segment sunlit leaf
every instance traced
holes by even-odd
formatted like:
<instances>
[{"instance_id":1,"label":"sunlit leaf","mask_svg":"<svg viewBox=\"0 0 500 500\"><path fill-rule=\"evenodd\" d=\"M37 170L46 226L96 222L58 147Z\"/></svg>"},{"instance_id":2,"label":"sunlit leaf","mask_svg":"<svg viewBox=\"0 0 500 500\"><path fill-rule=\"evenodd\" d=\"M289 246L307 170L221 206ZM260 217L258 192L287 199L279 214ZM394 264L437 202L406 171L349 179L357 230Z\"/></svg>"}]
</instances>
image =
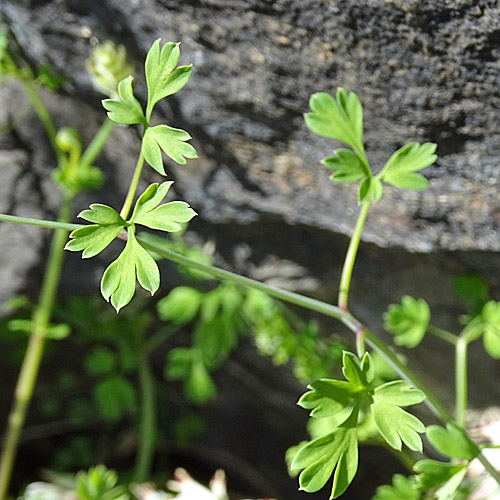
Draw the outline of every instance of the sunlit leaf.
<instances>
[{"instance_id":1,"label":"sunlit leaf","mask_svg":"<svg viewBox=\"0 0 500 500\"><path fill-rule=\"evenodd\" d=\"M350 150L344 149L338 149L334 151L334 156L325 158L322 162L328 169L336 171L330 178L332 180L338 182L345 183L357 181L362 179L370 174L369 170L356 153Z\"/></svg>"},{"instance_id":2,"label":"sunlit leaf","mask_svg":"<svg viewBox=\"0 0 500 500\"><path fill-rule=\"evenodd\" d=\"M470 461L478 455L480 450L475 444L468 439L464 433L465 432L454 425L455 424L447 423L445 429L437 425L429 426L426 431L427 438L437 451L451 458L456 458Z\"/></svg>"},{"instance_id":3,"label":"sunlit leaf","mask_svg":"<svg viewBox=\"0 0 500 500\"><path fill-rule=\"evenodd\" d=\"M94 204L90 206L90 210L85 210L80 213L79 217L96 224L88 225L74 230L70 235L71 240L66 244L65 249L72 251L83 251L82 258L89 258L98 254L108 246L118 235L127 224L117 212L109 206L98 204Z\"/></svg>"},{"instance_id":4,"label":"sunlit leaf","mask_svg":"<svg viewBox=\"0 0 500 500\"><path fill-rule=\"evenodd\" d=\"M133 227L128 227L128 238L125 248L120 255L106 270L103 275L101 283L101 293L106 300L111 302L117 311L129 303L135 293L136 277L142 287L154 294L159 287L160 279L158 267L155 261L143 247L136 240Z\"/></svg>"},{"instance_id":5,"label":"sunlit leaf","mask_svg":"<svg viewBox=\"0 0 500 500\"><path fill-rule=\"evenodd\" d=\"M331 499L338 498L347 488L354 478L358 465L358 445L356 432L358 413L357 408L347 420L331 433L314 440L299 449L292 462L291 466L292 470L302 470L299 477L300 489L309 492L315 492L321 489L334 473Z\"/></svg>"},{"instance_id":6,"label":"sunlit leaf","mask_svg":"<svg viewBox=\"0 0 500 500\"><path fill-rule=\"evenodd\" d=\"M150 185L137 201L130 222L143 225L153 229L163 230L169 232L177 232L183 229L182 224L186 223L196 215L196 212L190 208L188 204L182 201L177 201L161 204L173 182L166 182L160 185L156 183Z\"/></svg>"},{"instance_id":7,"label":"sunlit leaf","mask_svg":"<svg viewBox=\"0 0 500 500\"><path fill-rule=\"evenodd\" d=\"M413 388L410 383L403 381L394 381L375 388L374 393L372 407L372 411L375 423L380 433L391 447L401 451L403 441L410 449L417 451L422 451L422 442L418 433L424 433L425 427L418 418L403 410L403 407L420 403L426 398L422 391Z\"/></svg>"},{"instance_id":8,"label":"sunlit leaf","mask_svg":"<svg viewBox=\"0 0 500 500\"><path fill-rule=\"evenodd\" d=\"M468 464L455 464L438 462L433 460L423 460L416 463L413 469L418 473L417 480L418 486L423 490L427 490L441 486L435 493L436 500L454 500L456 493L466 474Z\"/></svg>"},{"instance_id":9,"label":"sunlit leaf","mask_svg":"<svg viewBox=\"0 0 500 500\"><path fill-rule=\"evenodd\" d=\"M160 38L154 42L147 55L145 65L145 69L148 92L147 118L149 122L154 105L160 100L180 90L189 81L192 71L191 65L187 66L176 67L180 57L179 43L167 43L160 49Z\"/></svg>"},{"instance_id":10,"label":"sunlit leaf","mask_svg":"<svg viewBox=\"0 0 500 500\"><path fill-rule=\"evenodd\" d=\"M417 486L415 478L411 477L405 477L399 474L393 476L392 485L384 485L377 488L376 494L371 500L419 500L421 496Z\"/></svg>"},{"instance_id":11,"label":"sunlit leaf","mask_svg":"<svg viewBox=\"0 0 500 500\"><path fill-rule=\"evenodd\" d=\"M118 83L118 93L121 101L110 99L103 100L102 105L108 112L107 114L110 119L115 122L125 124L136 124L141 123L146 124L146 121L142 107L133 94L132 84L133 76L129 76Z\"/></svg>"},{"instance_id":12,"label":"sunlit leaf","mask_svg":"<svg viewBox=\"0 0 500 500\"><path fill-rule=\"evenodd\" d=\"M401 148L392 155L387 162L382 171L379 175L382 180L401 188L407 189L422 190L427 188L429 184L427 179L421 175L414 173L431 165L438 159L435 153L437 145L433 143L426 143L422 144L416 143L410 143Z\"/></svg>"},{"instance_id":13,"label":"sunlit leaf","mask_svg":"<svg viewBox=\"0 0 500 500\"><path fill-rule=\"evenodd\" d=\"M305 115L305 120L308 127L314 132L320 135L336 139L347 144L358 152L363 152L363 113L362 106L356 94L339 88L335 98L329 94L322 92L313 94L309 102L311 112Z\"/></svg>"},{"instance_id":14,"label":"sunlit leaf","mask_svg":"<svg viewBox=\"0 0 500 500\"><path fill-rule=\"evenodd\" d=\"M190 159L197 158L197 153L193 146L186 142L192 138L186 131L170 127L166 125L159 125L147 129L144 135L142 145L142 153L145 159L156 171L162 175L166 175L163 164L162 154L162 150L173 160L180 164L186 164L186 159Z\"/></svg>"}]
</instances>

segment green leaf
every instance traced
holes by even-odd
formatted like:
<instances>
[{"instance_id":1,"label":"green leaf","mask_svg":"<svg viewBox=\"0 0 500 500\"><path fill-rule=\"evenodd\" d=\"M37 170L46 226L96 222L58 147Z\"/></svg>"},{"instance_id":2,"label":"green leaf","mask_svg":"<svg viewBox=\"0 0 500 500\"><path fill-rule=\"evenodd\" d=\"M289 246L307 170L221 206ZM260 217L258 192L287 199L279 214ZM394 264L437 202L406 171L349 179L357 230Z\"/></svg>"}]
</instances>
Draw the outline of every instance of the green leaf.
<instances>
[{"instance_id":1,"label":"green leaf","mask_svg":"<svg viewBox=\"0 0 500 500\"><path fill-rule=\"evenodd\" d=\"M65 249L71 251L79 251L83 250L82 258L89 258L98 254L108 246L118 235L124 227L128 225L116 211L109 206L98 204L94 204L90 206L90 210L84 210L78 216L90 222L95 222L97 225L89 225L76 229L69 235L72 239L66 244Z\"/></svg>"},{"instance_id":2,"label":"green leaf","mask_svg":"<svg viewBox=\"0 0 500 500\"><path fill-rule=\"evenodd\" d=\"M117 486L118 481L118 477L115 471L109 470L104 465L99 465L86 472L80 471L76 477L76 493L79 500L130 500L130 495L126 493L125 488L121 486Z\"/></svg>"},{"instance_id":3,"label":"green leaf","mask_svg":"<svg viewBox=\"0 0 500 500\"><path fill-rule=\"evenodd\" d=\"M312 441L299 449L292 462L291 469L302 470L299 479L300 489L310 493L320 490L326 483L334 471L333 484L331 498L335 499L342 495L354 478L358 465L358 445L356 432L358 413L356 408L349 418L333 432Z\"/></svg>"},{"instance_id":4,"label":"green leaf","mask_svg":"<svg viewBox=\"0 0 500 500\"><path fill-rule=\"evenodd\" d=\"M480 314L483 307L489 299L489 284L483 277L472 274L470 275L459 275L453 277L452 284L454 293L460 298L465 301L470 308L473 316Z\"/></svg>"},{"instance_id":5,"label":"green leaf","mask_svg":"<svg viewBox=\"0 0 500 500\"><path fill-rule=\"evenodd\" d=\"M147 55L145 63L145 69L148 93L147 117L149 121L154 105L160 100L182 89L189 80L191 76L192 70L191 65L187 66L182 66L175 69L180 57L179 43L166 43L160 51L160 38L154 42Z\"/></svg>"},{"instance_id":6,"label":"green leaf","mask_svg":"<svg viewBox=\"0 0 500 500\"><path fill-rule=\"evenodd\" d=\"M429 182L423 175L416 173L396 173L389 175L385 175L384 181L394 185L395 186L403 189L418 190L426 190L429 186Z\"/></svg>"},{"instance_id":7,"label":"green leaf","mask_svg":"<svg viewBox=\"0 0 500 500\"><path fill-rule=\"evenodd\" d=\"M193 362L191 366L191 371L185 386L186 396L193 402L199 404L203 404L215 397L217 392L216 387L206 367L201 354L197 353L193 358Z\"/></svg>"},{"instance_id":8,"label":"green leaf","mask_svg":"<svg viewBox=\"0 0 500 500\"><path fill-rule=\"evenodd\" d=\"M120 376L115 376L104 380L98 383L95 387L94 392L94 396L100 415L105 419L112 422L116 422L128 414L135 412L137 406L134 386L125 378Z\"/></svg>"},{"instance_id":9,"label":"green leaf","mask_svg":"<svg viewBox=\"0 0 500 500\"><path fill-rule=\"evenodd\" d=\"M359 186L358 201L359 204L372 200L377 201L381 198L383 189L382 184L379 178L375 177L366 177Z\"/></svg>"},{"instance_id":10,"label":"green leaf","mask_svg":"<svg viewBox=\"0 0 500 500\"><path fill-rule=\"evenodd\" d=\"M328 169L336 171L330 178L332 180L338 182L345 183L357 181L371 174L357 154L350 150L344 149L338 149L334 151L334 156L325 158L322 162Z\"/></svg>"},{"instance_id":11,"label":"green leaf","mask_svg":"<svg viewBox=\"0 0 500 500\"><path fill-rule=\"evenodd\" d=\"M481 313L482 326L484 330L483 339L484 346L488 354L495 359L500 359L500 302L490 301L483 306Z\"/></svg>"},{"instance_id":12,"label":"green leaf","mask_svg":"<svg viewBox=\"0 0 500 500\"><path fill-rule=\"evenodd\" d=\"M363 112L361 103L355 93L339 88L335 98L329 94L321 92L312 95L309 102L312 112L306 114L305 119L306 125L316 134L336 139L350 146L359 153L364 152L363 143Z\"/></svg>"},{"instance_id":13,"label":"green leaf","mask_svg":"<svg viewBox=\"0 0 500 500\"><path fill-rule=\"evenodd\" d=\"M429 307L426 302L422 299L417 300L409 296L404 296L400 305L393 304L389 306L388 311L384 314L385 326L386 330L395 335L395 343L398 345L414 348L421 342L427 330L430 318L430 312Z\"/></svg>"},{"instance_id":14,"label":"green leaf","mask_svg":"<svg viewBox=\"0 0 500 500\"><path fill-rule=\"evenodd\" d=\"M190 159L197 158L197 153L193 146L184 141L191 140L191 136L186 131L169 127L166 125L160 125L146 129L142 143L142 153L145 159L156 171L162 175L166 175L163 164L161 149L174 161L183 165L187 163L186 158Z\"/></svg>"},{"instance_id":15,"label":"green leaf","mask_svg":"<svg viewBox=\"0 0 500 500\"><path fill-rule=\"evenodd\" d=\"M414 470L418 473L417 480L418 486L423 490L427 490L444 485L435 492L436 500L453 500L458 489L466 473L468 464L457 465L448 463L444 463L431 460L423 460L415 463Z\"/></svg>"},{"instance_id":16,"label":"green leaf","mask_svg":"<svg viewBox=\"0 0 500 500\"><path fill-rule=\"evenodd\" d=\"M400 451L402 447L402 441L411 449L415 451L422 451L422 442L418 433L425 432L425 427L419 419L401 408L420 403L426 398L422 391L413 388L411 384L405 381L394 381L375 388L374 393L373 402L371 406L375 423L379 431L386 441L391 447Z\"/></svg>"},{"instance_id":17,"label":"green leaf","mask_svg":"<svg viewBox=\"0 0 500 500\"><path fill-rule=\"evenodd\" d=\"M364 394L363 391L366 390L373 379L374 373L373 365L369 353L365 353L361 362L358 357L347 351L343 351L343 372L347 381L343 381L327 379L322 379L314 382L308 386L311 390L303 395L298 402L299 405L306 409L312 410L310 414L313 417L330 417L339 414L355 403L360 401ZM345 418L348 418L351 412L345 412Z\"/></svg>"},{"instance_id":18,"label":"green leaf","mask_svg":"<svg viewBox=\"0 0 500 500\"><path fill-rule=\"evenodd\" d=\"M456 494L460 486L464 479L467 472L467 467L463 467L463 469L450 478L448 481L435 492L436 500L456 500Z\"/></svg>"},{"instance_id":19,"label":"green leaf","mask_svg":"<svg viewBox=\"0 0 500 500\"><path fill-rule=\"evenodd\" d=\"M153 229L162 230L168 232L178 232L184 228L181 224L189 222L197 213L191 209L187 203L180 201L171 202L158 206L165 197L173 182L164 182L160 186L156 183L150 185L137 201L130 222L143 225Z\"/></svg>"},{"instance_id":20,"label":"green leaf","mask_svg":"<svg viewBox=\"0 0 500 500\"><path fill-rule=\"evenodd\" d=\"M178 347L170 350L167 356L166 362L164 370L164 375L167 380L177 380L186 378L190 372L193 359L193 348Z\"/></svg>"},{"instance_id":21,"label":"green leaf","mask_svg":"<svg viewBox=\"0 0 500 500\"><path fill-rule=\"evenodd\" d=\"M66 338L71 334L71 330L68 324L51 324L47 326L45 334L46 337L53 340L62 340ZM30 335L33 333L33 321L30 319L14 319L8 321L7 326L8 330L15 332L21 332Z\"/></svg>"},{"instance_id":22,"label":"green leaf","mask_svg":"<svg viewBox=\"0 0 500 500\"><path fill-rule=\"evenodd\" d=\"M445 429L439 426L434 425L427 428L426 433L427 438L437 451L451 458L456 458L470 461L474 459L480 452L479 448L466 437L463 431L453 424L448 423Z\"/></svg>"},{"instance_id":23,"label":"green leaf","mask_svg":"<svg viewBox=\"0 0 500 500\"><path fill-rule=\"evenodd\" d=\"M225 313L222 313L209 320L201 320L197 325L194 332L194 341L196 346L203 354L205 363L212 368L218 367L227 357L237 343L237 336L241 326L237 321L236 316Z\"/></svg>"},{"instance_id":24,"label":"green leaf","mask_svg":"<svg viewBox=\"0 0 500 500\"><path fill-rule=\"evenodd\" d=\"M216 388L214 383L208 372L207 368L204 362L202 353L196 348L175 348L168 353L164 373L165 377L170 380L177 380L182 379L186 382L184 386L186 397L191 401L198 404L202 404L213 398L216 394Z\"/></svg>"},{"instance_id":25,"label":"green leaf","mask_svg":"<svg viewBox=\"0 0 500 500\"><path fill-rule=\"evenodd\" d=\"M144 114L141 104L138 101L133 94L132 83L133 79L132 75L120 81L118 85L118 93L121 101L110 99L106 99L102 101L102 105L108 112L107 114L110 119L115 122L125 124L130 124L147 123Z\"/></svg>"},{"instance_id":26,"label":"green leaf","mask_svg":"<svg viewBox=\"0 0 500 500\"><path fill-rule=\"evenodd\" d=\"M375 495L372 500L419 500L421 496L418 490L415 478L411 477L405 477L399 474L393 476L392 486L386 485L378 487Z\"/></svg>"},{"instance_id":27,"label":"green leaf","mask_svg":"<svg viewBox=\"0 0 500 500\"><path fill-rule=\"evenodd\" d=\"M422 144L416 143L411 143L404 146L394 153L389 159L379 175L380 179L401 188L407 189L422 190L427 188L429 183L422 175L413 173L433 164L437 159L435 153L437 145L433 143L426 143Z\"/></svg>"},{"instance_id":28,"label":"green leaf","mask_svg":"<svg viewBox=\"0 0 500 500\"><path fill-rule=\"evenodd\" d=\"M107 374L111 372L115 365L116 359L115 354L109 348L102 346L98 346L93 349L86 357L84 361L84 366L86 371L89 375L98 376Z\"/></svg>"},{"instance_id":29,"label":"green leaf","mask_svg":"<svg viewBox=\"0 0 500 500\"><path fill-rule=\"evenodd\" d=\"M158 302L157 307L158 315L162 321L171 321L178 324L188 323L195 317L199 310L201 303L203 294L194 288L186 286L180 286L175 288L165 297Z\"/></svg>"},{"instance_id":30,"label":"green leaf","mask_svg":"<svg viewBox=\"0 0 500 500\"><path fill-rule=\"evenodd\" d=\"M48 326L46 334L47 338L54 340L62 340L68 337L71 332L71 327L67 324L63 323L61 324L52 324Z\"/></svg>"},{"instance_id":31,"label":"green leaf","mask_svg":"<svg viewBox=\"0 0 500 500\"><path fill-rule=\"evenodd\" d=\"M366 352L360 362L359 358L355 355L347 351L343 351L343 373L346 379L357 388L360 389L366 388L372 382L374 375L374 369L371 360L370 354Z\"/></svg>"},{"instance_id":32,"label":"green leaf","mask_svg":"<svg viewBox=\"0 0 500 500\"><path fill-rule=\"evenodd\" d=\"M309 416L316 417L327 417L335 415L352 405L358 396L359 389L351 383L336 380L322 379L312 383L308 386L311 390L303 395L299 400L298 404L303 408L312 410Z\"/></svg>"},{"instance_id":33,"label":"green leaf","mask_svg":"<svg viewBox=\"0 0 500 500\"><path fill-rule=\"evenodd\" d=\"M159 287L160 279L158 267L155 261L143 247L136 240L133 226L128 228L128 239L125 248L117 259L109 265L103 275L101 283L101 292L104 298L112 304L118 312L123 307L129 303L135 292L136 277L142 287L147 290L153 295Z\"/></svg>"}]
</instances>

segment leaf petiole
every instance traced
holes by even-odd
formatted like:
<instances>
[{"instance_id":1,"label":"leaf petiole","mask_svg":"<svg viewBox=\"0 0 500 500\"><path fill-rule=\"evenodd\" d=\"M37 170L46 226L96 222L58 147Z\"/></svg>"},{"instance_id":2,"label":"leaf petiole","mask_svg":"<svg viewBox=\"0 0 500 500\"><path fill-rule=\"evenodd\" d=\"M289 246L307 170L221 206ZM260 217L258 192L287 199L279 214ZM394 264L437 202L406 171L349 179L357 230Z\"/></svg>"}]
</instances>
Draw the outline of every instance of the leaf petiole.
<instances>
[{"instance_id":1,"label":"leaf petiole","mask_svg":"<svg viewBox=\"0 0 500 500\"><path fill-rule=\"evenodd\" d=\"M348 296L353 268L360 242L361 235L366 219L370 206L370 200L363 202L356 224L353 235L352 235L342 270L338 299L338 307L344 311L348 311Z\"/></svg>"},{"instance_id":2,"label":"leaf petiole","mask_svg":"<svg viewBox=\"0 0 500 500\"><path fill-rule=\"evenodd\" d=\"M128 216L132 206L139 181L144 163L144 157L141 151L138 159L132 180L129 187L123 206L120 213L121 217L126 220Z\"/></svg>"}]
</instances>

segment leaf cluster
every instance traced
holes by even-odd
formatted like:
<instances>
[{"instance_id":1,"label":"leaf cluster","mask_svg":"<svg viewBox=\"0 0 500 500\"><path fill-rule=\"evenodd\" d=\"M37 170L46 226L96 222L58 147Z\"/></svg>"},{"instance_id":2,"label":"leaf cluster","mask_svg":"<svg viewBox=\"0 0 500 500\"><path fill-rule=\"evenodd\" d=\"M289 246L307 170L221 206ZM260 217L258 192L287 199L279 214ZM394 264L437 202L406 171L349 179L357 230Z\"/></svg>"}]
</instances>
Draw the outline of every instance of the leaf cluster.
<instances>
[{"instance_id":1,"label":"leaf cluster","mask_svg":"<svg viewBox=\"0 0 500 500\"><path fill-rule=\"evenodd\" d=\"M237 345L238 337L245 329L245 324L240 312L240 308L244 300L244 294L232 284L221 284L217 288L204 293L194 288L185 286L177 287L168 295L159 302L157 307L159 316L163 321L169 321L179 324L194 322L191 346L175 348L169 352L166 358L164 374L168 380L183 380L186 397L195 403L202 404L214 397L216 393L215 385L209 373L220 367L230 353Z\"/></svg>"},{"instance_id":2,"label":"leaf cluster","mask_svg":"<svg viewBox=\"0 0 500 500\"><path fill-rule=\"evenodd\" d=\"M277 366L292 361L294 375L305 384L317 379L333 375L333 368L342 363L342 352L347 346L339 337L332 335L326 338L320 333L317 322L313 321L305 322L291 314L290 310L264 293L257 290L248 290L242 309L243 314L253 333L256 345L261 355L270 356Z\"/></svg>"},{"instance_id":3,"label":"leaf cluster","mask_svg":"<svg viewBox=\"0 0 500 500\"><path fill-rule=\"evenodd\" d=\"M190 286L178 286L157 303L159 317L163 320L180 326L192 323L192 346L175 348L167 355L164 374L168 380L183 380L186 395L192 402L203 403L215 396L215 387L209 373L220 366L237 344L239 336L249 331L253 334L257 348L262 355L272 357L275 364L292 362L295 376L306 383L319 377L331 375L336 364L341 362L343 343L336 338L324 339L319 333L317 323L305 323L294 317L287 308L262 292L250 289L244 291L232 285L222 284L209 292Z\"/></svg>"},{"instance_id":4,"label":"leaf cluster","mask_svg":"<svg viewBox=\"0 0 500 500\"><path fill-rule=\"evenodd\" d=\"M374 386L374 369L371 357L367 352L361 360L351 353L345 351L343 357L343 373L346 380L322 379L310 384L310 391L303 395L299 401L299 405L311 411L312 418L339 417L336 425L329 433L315 439L299 449L292 462L291 469L302 470L299 478L300 488L308 492L314 492L323 487L333 473L333 483L331 498L337 498L344 492L355 476L358 464L358 444L357 431L359 410L362 404L368 404L375 424L382 438L394 449L401 450L403 442L414 451L422 451L422 443L419 434L424 432L425 428L420 420L403 409L404 407L420 403L426 398L421 391L413 388L410 383L400 380Z\"/></svg>"},{"instance_id":5,"label":"leaf cluster","mask_svg":"<svg viewBox=\"0 0 500 500\"><path fill-rule=\"evenodd\" d=\"M79 500L129 500L130 496L125 490L124 486L118 486L118 477L115 471L109 470L104 465L99 465L86 472L81 472L76 475L76 493Z\"/></svg>"},{"instance_id":6,"label":"leaf cluster","mask_svg":"<svg viewBox=\"0 0 500 500\"><path fill-rule=\"evenodd\" d=\"M332 156L325 158L322 162L327 168L334 171L330 179L340 183L360 182L358 193L359 204L372 200L378 201L381 197L383 189L382 181L404 189L422 190L428 187L428 180L417 172L427 167L435 162L438 157L434 154L437 146L432 143L419 144L411 143L402 147L391 156L378 174L374 175L368 162L363 145L363 111L361 103L355 93L339 88L335 97L327 93L322 92L313 94L309 102L311 111L305 115L305 122L310 129L319 135L335 139L348 145L351 149L337 149Z\"/></svg>"},{"instance_id":7,"label":"leaf cluster","mask_svg":"<svg viewBox=\"0 0 500 500\"><path fill-rule=\"evenodd\" d=\"M142 154L148 164L161 175L166 175L162 157L162 151L170 158L180 164L186 164L186 159L197 158L197 153L193 146L187 143L192 137L185 131L164 125L150 126L151 115L156 104L161 100L181 90L187 83L191 77L192 69L191 65L177 67L180 56L179 43L167 43L160 49L160 38L154 42L147 55L145 63L145 73L148 92L148 99L145 113L141 104L134 95L132 84L133 76L128 76L119 82L117 98L103 100L102 105L108 112L108 117L113 121L124 124L141 124L145 127L142 142Z\"/></svg>"},{"instance_id":8,"label":"leaf cluster","mask_svg":"<svg viewBox=\"0 0 500 500\"><path fill-rule=\"evenodd\" d=\"M78 215L92 224L77 229L70 234L71 239L66 245L66 249L72 251L83 251L82 258L89 258L99 254L122 233L126 242L125 248L117 259L111 263L104 273L101 283L101 291L104 298L112 303L117 311L129 303L135 292L136 277L143 288L154 294L159 286L160 279L158 267L155 261L136 239L136 224L168 232L176 232L182 229L181 224L188 222L196 213L184 202L177 201L161 204L173 183L166 182L160 185L156 183L149 186L136 202L132 216L127 222L111 207L99 204L90 205L90 210L83 211Z\"/></svg>"},{"instance_id":9,"label":"leaf cluster","mask_svg":"<svg viewBox=\"0 0 500 500\"><path fill-rule=\"evenodd\" d=\"M465 477L469 463L476 458L480 451L478 447L465 435L463 431L454 424L448 423L445 428L436 425L430 426L426 429L427 439L438 452L455 460L451 462L443 462L427 459L418 461L414 466L416 476L408 478L398 475L394 476L392 486L380 486L373 500L417 500L421 498L421 494L425 492L432 494L432 498L439 500L454 500L457 496L459 490Z\"/></svg>"}]
</instances>

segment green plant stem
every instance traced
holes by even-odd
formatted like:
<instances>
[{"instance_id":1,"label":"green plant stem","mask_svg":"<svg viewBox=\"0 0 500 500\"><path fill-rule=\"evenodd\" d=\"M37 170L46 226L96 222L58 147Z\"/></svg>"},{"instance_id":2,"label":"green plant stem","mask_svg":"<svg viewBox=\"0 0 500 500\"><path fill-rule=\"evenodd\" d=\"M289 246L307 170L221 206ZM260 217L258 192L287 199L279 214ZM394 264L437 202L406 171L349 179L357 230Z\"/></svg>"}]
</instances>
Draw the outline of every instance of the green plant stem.
<instances>
[{"instance_id":1,"label":"green plant stem","mask_svg":"<svg viewBox=\"0 0 500 500\"><path fill-rule=\"evenodd\" d=\"M79 162L79 167L86 167L91 165L98 155L102 149L109 136L115 127L116 123L110 120L111 119L106 119L103 123L82 155Z\"/></svg>"},{"instance_id":2,"label":"green plant stem","mask_svg":"<svg viewBox=\"0 0 500 500\"><path fill-rule=\"evenodd\" d=\"M155 385L153 375L149 366L148 354L143 350L139 356L138 361L138 371L141 399L140 418L138 430L139 443L134 475L134 481L139 483L147 481L150 477L151 469L156 442L157 432Z\"/></svg>"},{"instance_id":3,"label":"green plant stem","mask_svg":"<svg viewBox=\"0 0 500 500\"><path fill-rule=\"evenodd\" d=\"M182 326L181 324L172 323L167 325L161 329L149 338L145 340L142 350L149 355L153 351L162 344L172 335L180 330Z\"/></svg>"},{"instance_id":4,"label":"green plant stem","mask_svg":"<svg viewBox=\"0 0 500 500\"><path fill-rule=\"evenodd\" d=\"M362 358L365 352L365 332L363 327L358 331L356 333L356 346L357 354L359 358Z\"/></svg>"},{"instance_id":5,"label":"green plant stem","mask_svg":"<svg viewBox=\"0 0 500 500\"><path fill-rule=\"evenodd\" d=\"M132 180L130 184L128 192L122 208L120 214L122 218L126 220L127 218L133 203L138 184L142 170L144 162L144 158L141 151L137 163Z\"/></svg>"},{"instance_id":6,"label":"green plant stem","mask_svg":"<svg viewBox=\"0 0 500 500\"><path fill-rule=\"evenodd\" d=\"M443 329L430 324L429 324L427 328L427 331L432 334L438 338L455 346L456 346L458 340L458 336L454 335L454 334Z\"/></svg>"},{"instance_id":7,"label":"green plant stem","mask_svg":"<svg viewBox=\"0 0 500 500\"><path fill-rule=\"evenodd\" d=\"M459 426L463 428L465 424L465 416L467 405L467 385L468 381L467 370L467 355L468 343L467 339L460 335L455 347L455 366L456 388L456 421Z\"/></svg>"},{"instance_id":8,"label":"green plant stem","mask_svg":"<svg viewBox=\"0 0 500 500\"><path fill-rule=\"evenodd\" d=\"M36 112L45 129L53 149L56 155L58 164L61 165L64 160L64 154L58 146L56 140L57 130L45 106L36 91L32 83L21 78L20 80Z\"/></svg>"},{"instance_id":9,"label":"green plant stem","mask_svg":"<svg viewBox=\"0 0 500 500\"><path fill-rule=\"evenodd\" d=\"M366 201L362 205L348 249L344 263L341 276L338 299L338 305L342 310L347 311L348 309L348 296L353 268L359 246L361 235L366 219L370 206L370 201Z\"/></svg>"},{"instance_id":10,"label":"green plant stem","mask_svg":"<svg viewBox=\"0 0 500 500\"><path fill-rule=\"evenodd\" d=\"M32 331L23 361L15 391L13 406L9 415L6 432L0 459L0 500L5 500L7 493L18 446L26 416L27 409L32 396L41 360L61 272L64 253L64 248L68 235L68 230L64 228L56 231L53 236L49 256L38 303L34 311L32 319L33 324ZM60 222L66 222L70 216L72 197L67 196L62 204L59 218Z\"/></svg>"},{"instance_id":11,"label":"green plant stem","mask_svg":"<svg viewBox=\"0 0 500 500\"><path fill-rule=\"evenodd\" d=\"M253 288L264 292L273 297L341 321L345 325L355 334L363 327L366 342L382 355L402 378L408 381L423 392L427 396L423 403L444 423L455 423L453 417L432 393L394 353L391 349L384 344L378 337L368 330L355 318L348 312L333 305L292 292L280 289L240 275L212 266L201 263L152 243L144 239L139 235L137 239L143 247L179 264L190 267L209 274L221 280L227 280L242 286ZM480 453L477 458L500 486L500 475L493 465ZM464 430L464 435L474 447L478 447L470 439ZM53 222L51 227L67 227L67 225L59 225ZM48 227L45 221L39 221L41 227ZM9 220L20 219L12 216ZM83 227L81 224L75 227ZM33 223L33 219L29 220Z\"/></svg>"},{"instance_id":12,"label":"green plant stem","mask_svg":"<svg viewBox=\"0 0 500 500\"><path fill-rule=\"evenodd\" d=\"M3 214L0 214L0 221L16 223L51 229L61 229L67 231L72 231L81 227L84 225L79 224L75 224L64 222L60 222L44 220L28 218L21 217Z\"/></svg>"}]
</instances>

